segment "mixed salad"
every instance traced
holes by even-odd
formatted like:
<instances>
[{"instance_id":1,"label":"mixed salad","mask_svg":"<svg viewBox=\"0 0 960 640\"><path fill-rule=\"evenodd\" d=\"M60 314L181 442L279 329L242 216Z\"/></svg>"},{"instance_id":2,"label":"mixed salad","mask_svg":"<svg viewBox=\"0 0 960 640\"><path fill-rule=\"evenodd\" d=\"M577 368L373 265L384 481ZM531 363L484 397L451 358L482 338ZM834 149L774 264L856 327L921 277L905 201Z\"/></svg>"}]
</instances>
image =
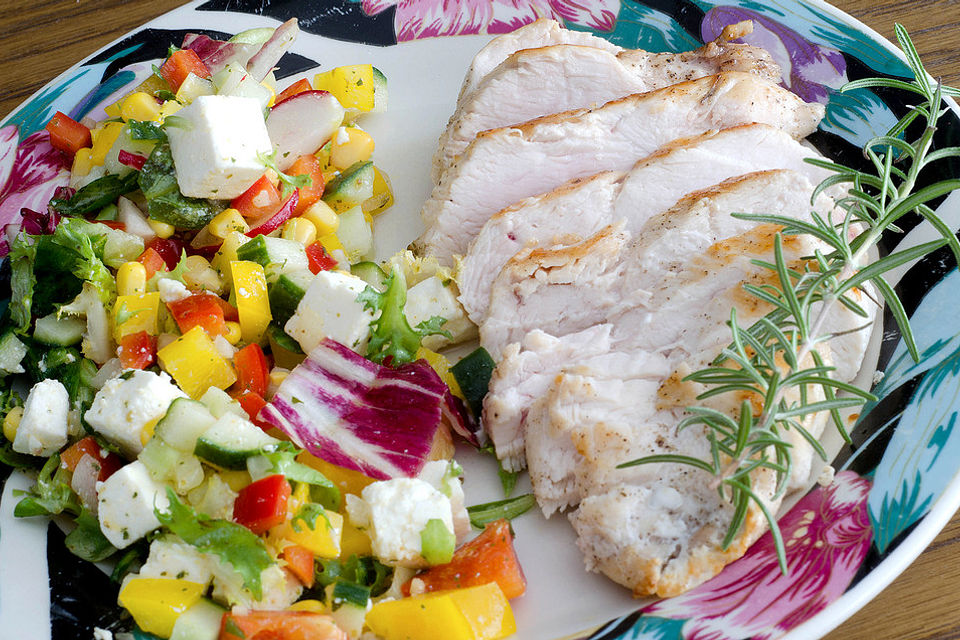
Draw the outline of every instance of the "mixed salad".
<instances>
[{"instance_id":1,"label":"mixed salad","mask_svg":"<svg viewBox=\"0 0 960 640\"><path fill-rule=\"evenodd\" d=\"M251 30L224 42L191 33L137 88L106 108L106 120L78 122L59 112L47 125L51 144L72 159L71 187L59 189L46 211L23 210L23 224L7 230L10 301L0 320L0 372L3 376L1 462L37 471L36 482L15 507L16 517L59 516L71 524L65 543L74 554L92 562L112 559L121 604L132 618L115 625L177 640L260 638L501 638L515 631L509 600L524 593L525 580L514 552L507 518L533 505L529 496L466 509L451 431L478 447L484 443L475 418L493 364L481 350L453 365L436 350L471 335L448 273L405 252L380 265L372 261L372 219L393 203L389 178L373 163L374 140L357 122L386 106L387 80L368 63L339 67L277 90L272 69L297 35L296 20L276 28Z\"/></svg>"}]
</instances>

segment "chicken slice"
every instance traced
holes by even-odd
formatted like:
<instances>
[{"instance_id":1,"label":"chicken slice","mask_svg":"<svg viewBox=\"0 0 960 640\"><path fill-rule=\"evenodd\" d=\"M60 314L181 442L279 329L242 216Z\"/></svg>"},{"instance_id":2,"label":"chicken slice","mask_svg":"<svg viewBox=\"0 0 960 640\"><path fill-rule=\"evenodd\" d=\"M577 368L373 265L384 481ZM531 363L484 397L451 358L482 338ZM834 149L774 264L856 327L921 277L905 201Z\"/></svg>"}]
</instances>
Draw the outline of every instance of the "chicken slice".
<instances>
[{"instance_id":1,"label":"chicken slice","mask_svg":"<svg viewBox=\"0 0 960 640\"><path fill-rule=\"evenodd\" d=\"M592 107L631 94L654 90L677 83L726 71L743 71L777 83L780 79L780 69L765 50L748 45L730 43L722 37L693 51L679 53L653 53L641 50L627 50L616 53L602 49L577 45L559 45L516 51L482 79L471 93L461 100L440 140L433 162L431 179L435 182L480 132L527 121L540 116L578 108Z\"/></svg>"},{"instance_id":2,"label":"chicken slice","mask_svg":"<svg viewBox=\"0 0 960 640\"><path fill-rule=\"evenodd\" d=\"M461 302L473 322L479 325L485 320L490 302L490 291L497 274L510 258L525 248L579 240L618 220L625 220L627 231L636 232L652 217L675 205L681 197L735 176L767 169L791 169L804 175L815 185L831 174L804 161L807 157L820 157L818 153L776 128L762 124L748 124L671 142L653 154L637 162L627 173L607 172L572 181L551 192L521 201L497 213L485 223L461 262L457 277Z\"/></svg>"}]
</instances>

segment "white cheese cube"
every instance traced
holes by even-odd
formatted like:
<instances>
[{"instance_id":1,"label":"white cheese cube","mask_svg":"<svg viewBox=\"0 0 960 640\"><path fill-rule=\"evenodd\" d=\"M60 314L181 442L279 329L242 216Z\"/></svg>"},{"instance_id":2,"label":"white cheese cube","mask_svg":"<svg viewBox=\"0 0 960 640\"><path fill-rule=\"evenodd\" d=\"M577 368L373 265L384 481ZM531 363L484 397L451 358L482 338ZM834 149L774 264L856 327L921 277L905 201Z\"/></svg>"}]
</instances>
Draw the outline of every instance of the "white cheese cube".
<instances>
[{"instance_id":1,"label":"white cheese cube","mask_svg":"<svg viewBox=\"0 0 960 640\"><path fill-rule=\"evenodd\" d=\"M436 316L446 319L442 329L452 334L449 341L444 337L439 335L429 336L423 340L423 346L434 350L450 342L455 343L465 339L474 337L476 327L469 319L457 298L458 292L451 280L445 285L439 276L429 276L408 289L404 313L410 326L413 327Z\"/></svg>"},{"instance_id":2,"label":"white cheese cube","mask_svg":"<svg viewBox=\"0 0 960 640\"><path fill-rule=\"evenodd\" d=\"M157 374L149 371L134 371L107 381L96 395L90 409L85 414L85 419L94 429L108 440L119 445L127 457L134 457L142 450L141 433L146 425L163 417L172 401L179 397L187 397L185 393L176 386L168 374L164 373Z\"/></svg>"},{"instance_id":3,"label":"white cheese cube","mask_svg":"<svg viewBox=\"0 0 960 640\"><path fill-rule=\"evenodd\" d=\"M46 457L54 454L67 444L68 436L69 395L63 384L52 378L37 383L31 390L24 405L24 411L13 444L14 452Z\"/></svg>"},{"instance_id":4,"label":"white cheese cube","mask_svg":"<svg viewBox=\"0 0 960 640\"><path fill-rule=\"evenodd\" d=\"M294 314L286 324L284 330L292 337L298 341L304 352L309 354L326 336L359 352L366 344L369 334L369 328L373 318L373 312L365 308L356 298L365 289L366 283L358 277L335 271L321 271L312 280Z\"/></svg>"},{"instance_id":5,"label":"white cheese cube","mask_svg":"<svg viewBox=\"0 0 960 640\"><path fill-rule=\"evenodd\" d=\"M465 503L465 497L460 477L464 471L455 460L436 460L425 463L417 477L427 482L449 498L451 506L454 528L458 542L463 541L472 529Z\"/></svg>"},{"instance_id":6,"label":"white cheese cube","mask_svg":"<svg viewBox=\"0 0 960 640\"><path fill-rule=\"evenodd\" d=\"M180 190L186 196L221 199L231 199L240 195L264 174L265 168L257 153L270 154L272 147L260 105L254 98L232 96L210 95L200 96L189 105L177 112L176 116L185 120L185 127L172 126L166 127Z\"/></svg>"},{"instance_id":7,"label":"white cheese cube","mask_svg":"<svg viewBox=\"0 0 960 640\"><path fill-rule=\"evenodd\" d=\"M161 277L157 282L157 288L161 299L164 304L174 303L189 297L193 294L183 283L172 278L165 278Z\"/></svg>"},{"instance_id":8,"label":"white cheese cube","mask_svg":"<svg viewBox=\"0 0 960 640\"><path fill-rule=\"evenodd\" d=\"M390 480L374 482L363 489L361 498L347 494L347 509L351 522L370 536L372 551L384 564L415 568L429 566L422 554L421 534L429 520L440 519L452 534L454 527L450 499L427 482L418 478L396 478Z\"/></svg>"},{"instance_id":9,"label":"white cheese cube","mask_svg":"<svg viewBox=\"0 0 960 640\"><path fill-rule=\"evenodd\" d=\"M161 525L154 512L154 507L163 511L169 507L165 486L152 478L144 464L138 460L124 466L105 481L98 484L98 515L101 531L110 543L119 549L123 549Z\"/></svg>"},{"instance_id":10,"label":"white cheese cube","mask_svg":"<svg viewBox=\"0 0 960 640\"><path fill-rule=\"evenodd\" d=\"M192 545L186 543L177 537L172 535L156 539L151 543L148 558L139 571L138 577L149 578L158 578L181 579L207 585L212 580L216 559L200 551Z\"/></svg>"}]
</instances>

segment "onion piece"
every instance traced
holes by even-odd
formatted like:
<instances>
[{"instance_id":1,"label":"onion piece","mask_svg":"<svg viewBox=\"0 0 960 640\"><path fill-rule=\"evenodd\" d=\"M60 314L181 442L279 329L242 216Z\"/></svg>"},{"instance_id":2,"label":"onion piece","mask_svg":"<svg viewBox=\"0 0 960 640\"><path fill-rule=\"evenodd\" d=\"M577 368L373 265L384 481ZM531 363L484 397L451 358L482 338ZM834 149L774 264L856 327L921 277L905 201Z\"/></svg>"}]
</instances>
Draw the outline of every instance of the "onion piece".
<instances>
[{"instance_id":1,"label":"onion piece","mask_svg":"<svg viewBox=\"0 0 960 640\"><path fill-rule=\"evenodd\" d=\"M80 498L83 505L97 516L98 500L96 486L101 469L101 464L91 455L84 453L78 462L73 472L70 485Z\"/></svg>"}]
</instances>

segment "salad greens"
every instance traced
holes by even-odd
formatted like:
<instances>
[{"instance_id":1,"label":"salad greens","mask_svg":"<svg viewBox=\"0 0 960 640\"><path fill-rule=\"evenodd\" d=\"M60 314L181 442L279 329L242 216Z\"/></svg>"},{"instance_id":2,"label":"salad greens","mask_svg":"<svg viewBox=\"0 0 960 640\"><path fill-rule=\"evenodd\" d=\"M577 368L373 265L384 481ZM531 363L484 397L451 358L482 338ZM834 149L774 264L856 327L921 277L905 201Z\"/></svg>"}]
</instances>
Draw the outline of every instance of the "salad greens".
<instances>
[{"instance_id":1,"label":"salad greens","mask_svg":"<svg viewBox=\"0 0 960 640\"><path fill-rule=\"evenodd\" d=\"M184 229L195 230L204 227L214 216L226 207L218 201L183 196L179 188L171 149L168 141L157 144L139 173L137 179L139 187L147 201L147 210L151 219Z\"/></svg>"}]
</instances>

